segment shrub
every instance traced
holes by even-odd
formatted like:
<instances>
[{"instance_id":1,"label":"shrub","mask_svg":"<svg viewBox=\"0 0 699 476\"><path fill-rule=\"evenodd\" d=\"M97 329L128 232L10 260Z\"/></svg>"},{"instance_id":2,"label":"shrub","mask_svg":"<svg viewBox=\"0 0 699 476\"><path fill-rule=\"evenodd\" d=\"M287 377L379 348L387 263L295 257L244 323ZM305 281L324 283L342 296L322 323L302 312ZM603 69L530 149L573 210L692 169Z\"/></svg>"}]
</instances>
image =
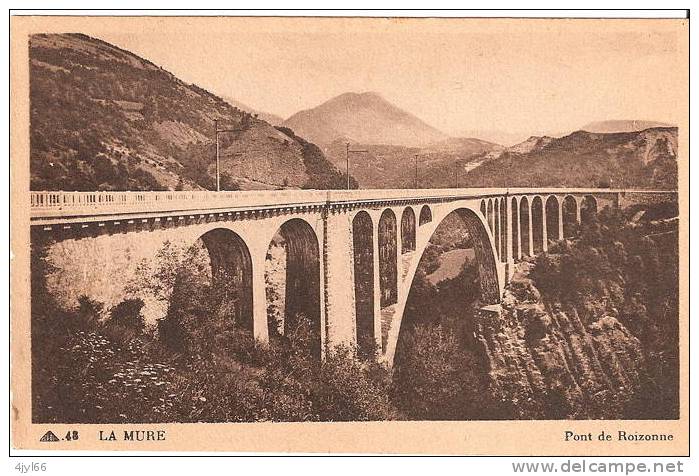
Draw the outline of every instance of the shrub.
<instances>
[{"instance_id":1,"label":"shrub","mask_svg":"<svg viewBox=\"0 0 699 476\"><path fill-rule=\"evenodd\" d=\"M376 363L361 364L352 354L351 350L346 347L339 347L329 354L319 369L319 373L312 388L311 398L314 412L320 421L371 421L396 419L397 413L389 398L390 380L387 370Z\"/></svg>"},{"instance_id":2,"label":"shrub","mask_svg":"<svg viewBox=\"0 0 699 476\"><path fill-rule=\"evenodd\" d=\"M479 375L482 365L472 352L461 348L457 338L453 332L439 325L415 326L404 335L400 354L396 355L394 374L393 399L404 416L409 419L422 420L448 420L501 418L505 417L482 395L489 384Z\"/></svg>"},{"instance_id":3,"label":"shrub","mask_svg":"<svg viewBox=\"0 0 699 476\"><path fill-rule=\"evenodd\" d=\"M130 342L142 335L145 329L145 321L141 312L144 305L143 299L135 298L128 298L119 303L110 310L110 315L102 327L102 332L111 339L120 343L125 344Z\"/></svg>"},{"instance_id":4,"label":"shrub","mask_svg":"<svg viewBox=\"0 0 699 476\"><path fill-rule=\"evenodd\" d=\"M97 324L104 309L104 304L85 295L81 295L78 299L78 307L76 311L75 327L82 329L93 329Z\"/></svg>"},{"instance_id":5,"label":"shrub","mask_svg":"<svg viewBox=\"0 0 699 476\"><path fill-rule=\"evenodd\" d=\"M132 329L138 332L142 332L145 327L145 323L141 311L144 305L144 301L136 297L124 300L112 308L110 312L110 319L111 323Z\"/></svg>"}]
</instances>

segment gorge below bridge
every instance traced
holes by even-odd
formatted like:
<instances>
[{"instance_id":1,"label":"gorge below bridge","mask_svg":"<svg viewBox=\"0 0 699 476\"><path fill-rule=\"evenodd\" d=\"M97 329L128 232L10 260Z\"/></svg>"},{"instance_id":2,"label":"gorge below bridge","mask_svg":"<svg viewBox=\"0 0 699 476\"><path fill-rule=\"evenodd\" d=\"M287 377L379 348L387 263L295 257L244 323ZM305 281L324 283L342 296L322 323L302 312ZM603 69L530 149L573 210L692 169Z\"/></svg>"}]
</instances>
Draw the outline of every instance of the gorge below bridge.
<instances>
[{"instance_id":1,"label":"gorge below bridge","mask_svg":"<svg viewBox=\"0 0 699 476\"><path fill-rule=\"evenodd\" d=\"M624 207L630 204L676 200L676 192L602 189L491 189L417 189L326 191L306 190L213 192L199 191L156 192L32 192L30 213L32 253L42 251L51 268L46 287L60 305L73 309L82 294L105 304L106 309L122 300L140 262L152 260L167 241L188 248L201 239L209 255L214 285L225 287L237 304L236 324L250 331L258 341L267 342L276 325L268 316L265 268L271 241L281 234L286 252L285 321L301 313L310 318L317 332L321 354L340 344L378 349L379 359L391 367L394 359L403 313L420 259L438 225L450 214L458 214L469 233L477 264L481 305L496 308L517 261L547 250L549 241L572 236L579 223L606 206ZM147 301L144 315L163 316Z\"/></svg>"}]
</instances>

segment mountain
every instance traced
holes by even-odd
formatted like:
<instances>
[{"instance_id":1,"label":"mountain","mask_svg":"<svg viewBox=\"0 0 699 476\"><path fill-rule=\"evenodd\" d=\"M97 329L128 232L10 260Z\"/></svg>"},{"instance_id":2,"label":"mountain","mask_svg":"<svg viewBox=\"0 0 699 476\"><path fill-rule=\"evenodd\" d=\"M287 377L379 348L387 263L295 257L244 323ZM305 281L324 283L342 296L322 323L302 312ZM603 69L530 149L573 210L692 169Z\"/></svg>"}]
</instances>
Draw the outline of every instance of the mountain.
<instances>
[{"instance_id":1,"label":"mountain","mask_svg":"<svg viewBox=\"0 0 699 476\"><path fill-rule=\"evenodd\" d=\"M507 148L506 151L513 153L524 154L539 150L545 147L551 143L554 139L552 137L546 136L536 137L538 136L531 136L526 140L522 142Z\"/></svg>"},{"instance_id":2,"label":"mountain","mask_svg":"<svg viewBox=\"0 0 699 476\"><path fill-rule=\"evenodd\" d=\"M616 133L593 133L585 131L578 131L560 138L531 138L526 145L522 144L484 158L481 164L464 174L461 182L461 186L480 187L496 186L501 187L593 187L677 189L677 127L657 127L640 131ZM429 186L439 186L439 171L431 171L431 181L425 180ZM445 179L442 186L448 186L449 180Z\"/></svg>"},{"instance_id":3,"label":"mountain","mask_svg":"<svg viewBox=\"0 0 699 476\"><path fill-rule=\"evenodd\" d=\"M251 114L264 121L274 126L282 125L284 119L280 116L270 113L258 110L251 107L241 102L229 97L223 96L223 99L235 108L236 108Z\"/></svg>"},{"instance_id":4,"label":"mountain","mask_svg":"<svg viewBox=\"0 0 699 476\"><path fill-rule=\"evenodd\" d=\"M503 149L499 145L477 139L467 138L450 138L424 147L408 147L400 145L351 144L351 150L361 150L366 152L351 153L350 162L350 174L358 181L360 188L413 188L415 184L415 155L418 154L418 186L422 186L422 176L427 169L441 170L444 186L452 186L450 180L456 175L451 171L460 165L471 164L475 167L472 161L485 153ZM324 149L326 156L338 169L343 170L346 166L346 140L338 139Z\"/></svg>"},{"instance_id":5,"label":"mountain","mask_svg":"<svg viewBox=\"0 0 699 476\"><path fill-rule=\"evenodd\" d=\"M317 147L295 135L284 132L197 86L187 84L151 62L103 41L80 34L51 34L30 36L30 170L32 190L123 190L214 189L215 183L214 119L219 121L219 127L236 131L219 134L222 189L244 189L294 187L343 188L346 180L326 159Z\"/></svg>"},{"instance_id":6,"label":"mountain","mask_svg":"<svg viewBox=\"0 0 699 476\"><path fill-rule=\"evenodd\" d=\"M515 133L501 130L474 129L459 132L457 135L463 137L476 137L489 142L500 144L504 146L511 146L521 142L529 136L525 133Z\"/></svg>"},{"instance_id":7,"label":"mountain","mask_svg":"<svg viewBox=\"0 0 699 476\"><path fill-rule=\"evenodd\" d=\"M320 145L328 145L339 138L353 143L370 144L395 145L411 147L418 147L449 138L446 134L432 127L413 115L395 106L373 91L365 93L346 93L333 98L314 108L298 112L286 120L283 125L290 128L300 135Z\"/></svg>"},{"instance_id":8,"label":"mountain","mask_svg":"<svg viewBox=\"0 0 699 476\"><path fill-rule=\"evenodd\" d=\"M628 120L609 120L605 121L598 121L589 123L583 126L581 130L589 132L602 133L629 132L642 131L646 129L661 127L674 127L673 125L665 123L654 121Z\"/></svg>"}]
</instances>

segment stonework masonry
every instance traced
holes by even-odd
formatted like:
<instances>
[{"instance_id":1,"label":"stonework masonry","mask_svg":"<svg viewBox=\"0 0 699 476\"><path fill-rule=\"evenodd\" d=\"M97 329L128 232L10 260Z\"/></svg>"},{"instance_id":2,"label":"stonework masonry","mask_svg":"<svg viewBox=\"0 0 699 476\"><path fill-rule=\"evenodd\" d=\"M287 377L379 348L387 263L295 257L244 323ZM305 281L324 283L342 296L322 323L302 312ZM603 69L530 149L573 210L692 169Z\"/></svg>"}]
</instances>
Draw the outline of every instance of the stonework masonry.
<instances>
[{"instance_id":1,"label":"stonework masonry","mask_svg":"<svg viewBox=\"0 0 699 476\"><path fill-rule=\"evenodd\" d=\"M549 238L557 239L570 224L581 219L581 209L593 204L596 211L608 206L673 199L675 192L599 190L481 189L442 189L438 190L393 190L238 192L205 193L191 192L87 193L33 192L31 201L32 253L42 248L51 271L47 277L47 288L63 308L74 308L81 294L102 302L107 310L125 298L127 286L133 279L140 262L152 260L167 242L184 249L193 246L205 233L219 229L231 231L248 250L250 276L238 281L251 285L252 332L261 343L269 340L265 286L265 260L272 238L293 221L306 231L289 233L292 249L304 250L303 263L315 262L318 270L294 270L299 273L318 273L320 285L317 299L308 298L317 309L323 354L337 345L357 345L355 262L353 221L357 214L366 211L364 230L371 230L371 236L359 241L373 246L371 259L364 263L373 279L373 335L382 359L391 366L410 288L421 257L433 233L448 214L457 211L466 220L477 251L484 303L497 306L517 260L534 252L534 236L542 242L536 248L545 250ZM379 220L390 209L396 221L389 248L397 250L395 260L382 259ZM389 313L381 307L381 281L387 271L396 279L395 300ZM164 316L163 304L146 299L145 316L152 321ZM563 205L565 200L575 204L574 214L565 215ZM536 202L540 215L532 222L532 206ZM385 345L382 345L382 313L389 318L384 323ZM316 260L309 261L308 253L317 253ZM522 223L528 233L523 244ZM303 286L305 275L295 280ZM402 246L403 235L408 241ZM546 226L555 223L555 229Z\"/></svg>"}]
</instances>

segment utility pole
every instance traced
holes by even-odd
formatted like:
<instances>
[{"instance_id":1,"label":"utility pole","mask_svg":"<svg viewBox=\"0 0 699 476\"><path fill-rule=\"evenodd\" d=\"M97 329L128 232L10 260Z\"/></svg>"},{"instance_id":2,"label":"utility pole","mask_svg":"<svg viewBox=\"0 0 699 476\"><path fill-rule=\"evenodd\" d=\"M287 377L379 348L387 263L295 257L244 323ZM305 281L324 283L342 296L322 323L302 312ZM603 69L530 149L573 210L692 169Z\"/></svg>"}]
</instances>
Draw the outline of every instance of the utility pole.
<instances>
[{"instance_id":1,"label":"utility pole","mask_svg":"<svg viewBox=\"0 0 699 476\"><path fill-rule=\"evenodd\" d=\"M418 187L418 154L414 154L415 164L415 183L414 188L417 189Z\"/></svg>"},{"instance_id":2,"label":"utility pole","mask_svg":"<svg viewBox=\"0 0 699 476\"><path fill-rule=\"evenodd\" d=\"M510 183L509 181L511 173L512 163L512 156L509 152L508 155L508 170L505 179L506 195L509 195L509 187Z\"/></svg>"},{"instance_id":3,"label":"utility pole","mask_svg":"<svg viewBox=\"0 0 699 476\"><path fill-rule=\"evenodd\" d=\"M350 190L350 182L349 163L349 159L350 153L366 153L369 151L367 150L359 149L355 149L351 150L350 147L350 143L346 141L346 186L347 190Z\"/></svg>"},{"instance_id":4,"label":"utility pole","mask_svg":"<svg viewBox=\"0 0 699 476\"><path fill-rule=\"evenodd\" d=\"M214 120L215 131L216 153L216 191L219 192L220 190L220 166L219 147L218 124L218 120Z\"/></svg>"}]
</instances>

